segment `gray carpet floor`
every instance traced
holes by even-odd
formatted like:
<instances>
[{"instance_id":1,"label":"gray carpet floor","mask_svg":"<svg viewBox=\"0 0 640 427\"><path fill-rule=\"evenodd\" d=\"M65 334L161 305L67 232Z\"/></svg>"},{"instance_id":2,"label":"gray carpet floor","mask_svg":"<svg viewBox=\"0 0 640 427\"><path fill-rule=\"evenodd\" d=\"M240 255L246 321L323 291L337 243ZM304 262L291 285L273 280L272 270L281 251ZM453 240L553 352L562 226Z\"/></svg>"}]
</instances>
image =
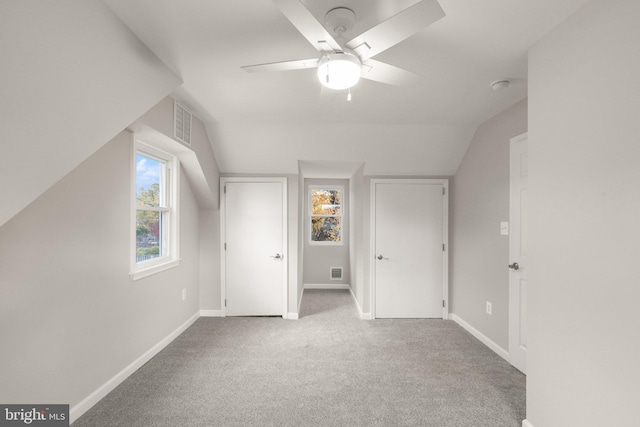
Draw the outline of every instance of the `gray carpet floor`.
<instances>
[{"instance_id":1,"label":"gray carpet floor","mask_svg":"<svg viewBox=\"0 0 640 427\"><path fill-rule=\"evenodd\" d=\"M359 319L352 297L348 291L332 290L305 290L299 320L293 321L276 318L201 318L173 342L75 422L74 427L97 426L353 426L519 427L525 415L525 376L482 344L452 321L405 319L363 321Z\"/></svg>"}]
</instances>

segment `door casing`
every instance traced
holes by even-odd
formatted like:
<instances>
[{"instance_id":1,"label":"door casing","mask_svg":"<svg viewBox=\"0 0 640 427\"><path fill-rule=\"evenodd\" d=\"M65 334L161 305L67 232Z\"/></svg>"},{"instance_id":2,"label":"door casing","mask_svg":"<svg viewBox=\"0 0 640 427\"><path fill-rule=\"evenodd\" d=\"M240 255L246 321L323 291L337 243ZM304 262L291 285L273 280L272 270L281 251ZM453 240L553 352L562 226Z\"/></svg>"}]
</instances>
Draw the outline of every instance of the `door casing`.
<instances>
[{"instance_id":1,"label":"door casing","mask_svg":"<svg viewBox=\"0 0 640 427\"><path fill-rule=\"evenodd\" d=\"M522 208L526 209L526 199L523 204L523 196L521 187L522 177L526 177L528 173L522 174L522 166L527 167L526 153L528 152L528 133L510 139L510 208L509 257L509 264L519 263L519 270L509 269L509 362L520 371L526 374L526 357L527 353L526 340L527 333L526 312L526 301L528 258L526 236L526 212L522 213ZM524 152L525 158L521 158Z\"/></svg>"},{"instance_id":2,"label":"door casing","mask_svg":"<svg viewBox=\"0 0 640 427\"><path fill-rule=\"evenodd\" d=\"M370 231L371 235L370 246L370 304L372 319L376 318L375 308L376 306L376 245L376 184L407 184L442 185L443 191L443 234L442 238L443 248L442 295L444 303L442 310L442 319L448 319L448 261L449 253L448 230L449 181L448 179L404 179L372 179L370 188L371 192L370 199L371 203L370 208L371 212Z\"/></svg>"},{"instance_id":3,"label":"door casing","mask_svg":"<svg viewBox=\"0 0 640 427\"><path fill-rule=\"evenodd\" d=\"M288 238L287 196L287 177L220 177L220 251L221 273L221 308L220 312L222 317L226 317L226 309L225 305L226 295L226 252L225 248L226 238L226 210L225 185L228 183L271 183L276 182L282 184L283 198L282 214L283 222L282 250L283 252L282 266L283 270L282 279L282 313L283 319L287 319L288 283L288 262L289 256L287 248Z\"/></svg>"}]
</instances>

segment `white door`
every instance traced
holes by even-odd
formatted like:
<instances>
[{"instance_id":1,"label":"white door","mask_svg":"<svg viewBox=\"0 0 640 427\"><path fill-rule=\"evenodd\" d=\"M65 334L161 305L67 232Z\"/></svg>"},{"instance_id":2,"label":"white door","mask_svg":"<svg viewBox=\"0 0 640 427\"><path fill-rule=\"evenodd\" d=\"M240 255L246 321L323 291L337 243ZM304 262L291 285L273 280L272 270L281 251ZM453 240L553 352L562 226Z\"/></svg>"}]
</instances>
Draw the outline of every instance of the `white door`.
<instances>
[{"instance_id":1,"label":"white door","mask_svg":"<svg viewBox=\"0 0 640 427\"><path fill-rule=\"evenodd\" d=\"M231 316L253 316L286 315L286 274L285 243L286 217L285 213L286 183L283 178L247 181L237 178L224 178L222 187L223 203L221 207L221 222L223 273L223 314Z\"/></svg>"},{"instance_id":2,"label":"white door","mask_svg":"<svg viewBox=\"0 0 640 427\"><path fill-rule=\"evenodd\" d=\"M509 349L511 364L522 372L526 374L527 330L527 314L526 310L527 292L527 271L528 247L527 226L528 200L527 188L528 162L527 147L528 143L527 134L511 139L510 150L510 226L509 249L510 260L509 299Z\"/></svg>"},{"instance_id":3,"label":"white door","mask_svg":"<svg viewBox=\"0 0 640 427\"><path fill-rule=\"evenodd\" d=\"M446 238L445 190L446 180L373 180L372 196L374 207L373 229L374 233L374 300L376 318L444 318L444 310L446 274L445 248Z\"/></svg>"}]
</instances>

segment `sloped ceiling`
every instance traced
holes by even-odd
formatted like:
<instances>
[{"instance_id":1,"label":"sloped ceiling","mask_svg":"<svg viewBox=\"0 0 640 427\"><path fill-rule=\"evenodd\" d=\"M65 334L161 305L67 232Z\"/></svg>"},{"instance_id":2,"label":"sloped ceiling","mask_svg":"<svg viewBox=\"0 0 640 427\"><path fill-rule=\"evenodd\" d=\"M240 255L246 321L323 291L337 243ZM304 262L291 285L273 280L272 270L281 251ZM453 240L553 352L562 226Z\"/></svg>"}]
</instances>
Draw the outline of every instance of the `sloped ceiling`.
<instances>
[{"instance_id":1,"label":"sloped ceiling","mask_svg":"<svg viewBox=\"0 0 640 427\"><path fill-rule=\"evenodd\" d=\"M439 0L447 16L375 57L380 60L423 75L424 79L414 87L400 88L364 80L352 89L353 101L347 102L345 92L322 91L313 69L266 73L247 73L239 67L246 65L317 57L318 53L285 17L272 0L211 1L207 0L104 0L156 55L183 77L184 84L173 94L191 106L207 125L221 173L297 173L297 160L364 162L366 174L454 174L477 126L527 96L527 49L587 0ZM418 0L300 0L321 23L328 10L340 5L355 10L357 22L353 32L360 33L409 6ZM490 86L491 81L507 77L514 82L508 90L493 92Z\"/></svg>"},{"instance_id":2,"label":"sloped ceiling","mask_svg":"<svg viewBox=\"0 0 640 427\"><path fill-rule=\"evenodd\" d=\"M62 0L54 2L38 1L5 1L0 3L0 55L2 62L0 69L0 146L1 150L0 161L0 226L22 209L181 84L181 80L151 51L99 0Z\"/></svg>"}]
</instances>

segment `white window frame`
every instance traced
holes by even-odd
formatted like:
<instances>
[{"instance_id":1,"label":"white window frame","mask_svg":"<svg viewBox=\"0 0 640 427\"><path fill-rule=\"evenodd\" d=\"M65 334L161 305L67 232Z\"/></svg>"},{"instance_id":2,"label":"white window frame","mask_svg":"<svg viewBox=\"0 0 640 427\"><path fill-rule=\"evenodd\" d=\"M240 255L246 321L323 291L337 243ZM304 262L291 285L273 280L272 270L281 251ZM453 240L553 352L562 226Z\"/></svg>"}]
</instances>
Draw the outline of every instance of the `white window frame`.
<instances>
[{"instance_id":1,"label":"white window frame","mask_svg":"<svg viewBox=\"0 0 640 427\"><path fill-rule=\"evenodd\" d=\"M131 200L131 247L130 260L131 264L130 275L132 280L137 280L161 272L179 265L179 178L180 173L178 157L137 139L134 139L132 157ZM165 186L161 189L162 193L163 206L155 208L141 208L137 206L137 190L136 177L137 165L136 158L138 154L161 161L165 164L164 178ZM161 256L150 260L138 262L136 260L137 249L136 230L138 210L156 211L164 213L161 225L162 229Z\"/></svg>"},{"instance_id":2,"label":"white window frame","mask_svg":"<svg viewBox=\"0 0 640 427\"><path fill-rule=\"evenodd\" d=\"M307 221L308 227L307 234L307 238L310 245L327 246L339 246L344 245L345 237L346 200L344 189L343 185L308 185L307 210ZM341 194L340 213L339 215L314 215L312 211L312 190L339 190ZM312 238L312 218L317 216L326 217L340 217L340 242L324 241L314 241Z\"/></svg>"}]
</instances>

